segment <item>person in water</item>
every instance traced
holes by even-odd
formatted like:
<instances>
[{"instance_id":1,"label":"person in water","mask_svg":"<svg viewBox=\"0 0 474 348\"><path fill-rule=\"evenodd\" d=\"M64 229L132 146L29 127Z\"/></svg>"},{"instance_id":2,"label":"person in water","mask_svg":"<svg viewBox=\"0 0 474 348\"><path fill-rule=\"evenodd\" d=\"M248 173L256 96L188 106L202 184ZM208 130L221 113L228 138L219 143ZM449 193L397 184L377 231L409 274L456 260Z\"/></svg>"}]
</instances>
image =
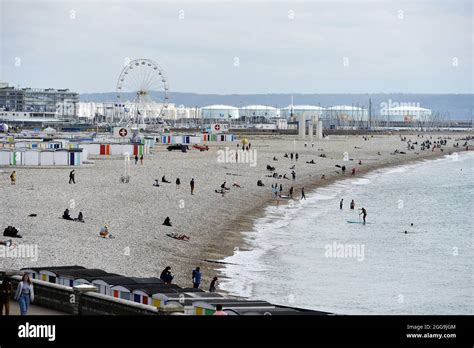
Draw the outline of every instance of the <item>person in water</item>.
<instances>
[{"instance_id":1,"label":"person in water","mask_svg":"<svg viewBox=\"0 0 474 348\"><path fill-rule=\"evenodd\" d=\"M361 211L359 215L362 215L363 217L363 221L364 225L366 223L366 219L367 213L365 208L362 208L360 209Z\"/></svg>"},{"instance_id":2,"label":"person in water","mask_svg":"<svg viewBox=\"0 0 474 348\"><path fill-rule=\"evenodd\" d=\"M351 200L350 207L351 210L354 210L355 208L355 204L354 200Z\"/></svg>"},{"instance_id":3,"label":"person in water","mask_svg":"<svg viewBox=\"0 0 474 348\"><path fill-rule=\"evenodd\" d=\"M171 228L172 225L169 217L166 217L163 223L163 225L168 226L170 226Z\"/></svg>"},{"instance_id":4,"label":"person in water","mask_svg":"<svg viewBox=\"0 0 474 348\"><path fill-rule=\"evenodd\" d=\"M304 186L301 191L301 199L305 199L306 201L305 191L304 190Z\"/></svg>"}]
</instances>

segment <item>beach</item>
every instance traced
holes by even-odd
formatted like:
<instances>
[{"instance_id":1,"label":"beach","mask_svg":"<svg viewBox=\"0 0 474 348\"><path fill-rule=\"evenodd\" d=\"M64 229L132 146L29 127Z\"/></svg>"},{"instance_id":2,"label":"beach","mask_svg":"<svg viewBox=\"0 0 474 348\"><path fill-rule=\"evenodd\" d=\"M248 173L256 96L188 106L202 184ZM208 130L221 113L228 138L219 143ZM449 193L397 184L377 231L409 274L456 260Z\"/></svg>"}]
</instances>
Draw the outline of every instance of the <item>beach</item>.
<instances>
[{"instance_id":1,"label":"beach","mask_svg":"<svg viewBox=\"0 0 474 348\"><path fill-rule=\"evenodd\" d=\"M207 290L212 276L219 275L220 261L238 251L249 247L244 241L241 232L252 230L253 222L262 215L266 205L288 204L289 199L275 199L272 194L271 184L283 185L283 194L286 195L290 186L294 187L294 202L299 201L302 186L308 198L312 190L351 176L352 167L356 169L356 177L375 169L443 156L450 151L463 151L464 147L452 148L453 141L468 135L460 133L433 133L431 141L437 141L439 137L449 137L448 144L440 149L420 151L419 144L431 136L425 133L422 138L413 133L401 135L418 143L413 150L407 150L407 143L401 140L400 135L334 136L312 142L298 140L296 136L268 135L249 136L252 160L247 163L237 163L228 154L237 149L237 143L210 145L209 151L190 150L186 153L166 150L166 146L158 146L152 149L152 154L145 156L143 165L130 162L130 181L127 185L119 180L125 171L126 163L123 158L94 158L94 164L76 169L76 184L68 184L69 168L17 168L17 184L10 186L9 177L12 168L1 168L0 181L1 204L0 209L0 226L4 228L10 225L16 227L23 238L13 240L14 244L38 245L37 260L25 258L1 258L1 268L71 265L75 264L130 276L158 276L167 265L171 266L175 282L182 286L191 286L191 270L199 265L203 273L202 289ZM86 223L63 220L60 215L68 207L73 218L82 211ZM99 230L105 223L115 239L99 238ZM272 165L278 174L286 174L289 180L266 177L273 173L265 168ZM185 234L190 237L189 242L170 238L167 233ZM224 181L230 189L225 195L216 192ZM284 158L284 153L299 153L298 161ZM195 181L195 195L190 195L190 181L193 177ZM161 225L167 216L171 219L172 227ZM290 168L295 164L296 179L292 180ZM179 176L182 186L178 189L174 182ZM159 179L160 187L153 187L154 179ZM171 183L161 183L164 174ZM262 180L264 187L257 187L257 180ZM345 175L337 165L346 167ZM407 153L392 154L396 150ZM315 164L305 163L314 160Z\"/></svg>"}]
</instances>

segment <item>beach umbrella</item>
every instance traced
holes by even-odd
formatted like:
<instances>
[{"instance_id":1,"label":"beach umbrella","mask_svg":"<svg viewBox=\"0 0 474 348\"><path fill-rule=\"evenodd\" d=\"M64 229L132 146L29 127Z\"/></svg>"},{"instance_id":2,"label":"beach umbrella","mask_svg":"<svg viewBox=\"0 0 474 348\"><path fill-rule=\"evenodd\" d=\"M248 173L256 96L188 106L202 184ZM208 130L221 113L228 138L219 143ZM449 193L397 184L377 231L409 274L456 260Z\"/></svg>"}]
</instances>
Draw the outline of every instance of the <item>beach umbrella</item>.
<instances>
[{"instance_id":1,"label":"beach umbrella","mask_svg":"<svg viewBox=\"0 0 474 348\"><path fill-rule=\"evenodd\" d=\"M243 138L241 142L242 142L243 145L247 145L249 142L247 138Z\"/></svg>"}]
</instances>

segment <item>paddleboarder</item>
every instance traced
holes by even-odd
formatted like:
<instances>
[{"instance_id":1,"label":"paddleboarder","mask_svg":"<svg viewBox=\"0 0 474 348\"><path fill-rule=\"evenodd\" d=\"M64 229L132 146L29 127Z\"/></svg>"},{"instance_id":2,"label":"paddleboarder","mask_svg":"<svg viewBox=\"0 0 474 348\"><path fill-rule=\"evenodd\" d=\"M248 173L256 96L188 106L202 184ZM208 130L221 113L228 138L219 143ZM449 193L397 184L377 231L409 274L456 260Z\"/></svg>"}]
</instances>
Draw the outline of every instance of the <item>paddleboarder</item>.
<instances>
[{"instance_id":1,"label":"paddleboarder","mask_svg":"<svg viewBox=\"0 0 474 348\"><path fill-rule=\"evenodd\" d=\"M361 208L360 210L362 211L359 213L359 217L361 214L363 217L363 222L365 225L366 221L367 212L365 208Z\"/></svg>"}]
</instances>

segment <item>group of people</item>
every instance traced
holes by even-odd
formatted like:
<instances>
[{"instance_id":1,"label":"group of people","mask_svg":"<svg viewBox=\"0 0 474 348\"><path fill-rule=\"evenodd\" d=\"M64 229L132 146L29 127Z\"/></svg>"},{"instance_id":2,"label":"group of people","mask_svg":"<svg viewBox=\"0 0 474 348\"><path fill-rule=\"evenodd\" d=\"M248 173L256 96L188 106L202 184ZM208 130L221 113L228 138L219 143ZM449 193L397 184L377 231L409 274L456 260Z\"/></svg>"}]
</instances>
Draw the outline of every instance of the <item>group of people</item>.
<instances>
[{"instance_id":1,"label":"group of people","mask_svg":"<svg viewBox=\"0 0 474 348\"><path fill-rule=\"evenodd\" d=\"M83 222L84 224L84 217L82 212L79 212L78 217L76 218L72 218L70 215L69 209L65 209L65 210L63 213L62 218L66 220L74 221L79 222Z\"/></svg>"},{"instance_id":2,"label":"group of people","mask_svg":"<svg viewBox=\"0 0 474 348\"><path fill-rule=\"evenodd\" d=\"M193 177L190 182L190 187L191 195L194 195L195 183L195 181ZM178 176L175 181L176 187L178 190L181 186L181 180ZM168 180L167 180L165 176L166 175L162 176L161 181L163 183L169 184L172 182ZM155 179L155 181L153 184L154 187L160 187L160 183L158 179Z\"/></svg>"},{"instance_id":3,"label":"group of people","mask_svg":"<svg viewBox=\"0 0 474 348\"><path fill-rule=\"evenodd\" d=\"M367 212L365 208L363 206L360 210L359 216L362 216L363 218L363 223L365 224L366 222ZM355 209L355 201L352 199L350 203L350 209L353 210ZM344 200L342 197L339 204L339 206L342 211L343 208L343 204Z\"/></svg>"},{"instance_id":4,"label":"group of people","mask_svg":"<svg viewBox=\"0 0 474 348\"><path fill-rule=\"evenodd\" d=\"M16 289L13 299L19 303L20 313L22 315L27 315L30 303L34 301L34 290L33 285L30 278L28 274L24 274ZM13 288L12 283L8 277L4 277L2 283L0 287L0 315L3 315L5 309L5 315L10 315L10 301L12 297L13 293Z\"/></svg>"},{"instance_id":5,"label":"group of people","mask_svg":"<svg viewBox=\"0 0 474 348\"><path fill-rule=\"evenodd\" d=\"M192 270L192 279L191 277L193 288L198 289L200 288L202 277L202 273L199 266ZM168 266L161 272L160 277L160 279L166 284L171 284L174 278L174 276L171 272L171 268L172 267ZM218 284L218 277L214 276L211 281L210 284L209 288L209 292L216 292Z\"/></svg>"}]
</instances>

